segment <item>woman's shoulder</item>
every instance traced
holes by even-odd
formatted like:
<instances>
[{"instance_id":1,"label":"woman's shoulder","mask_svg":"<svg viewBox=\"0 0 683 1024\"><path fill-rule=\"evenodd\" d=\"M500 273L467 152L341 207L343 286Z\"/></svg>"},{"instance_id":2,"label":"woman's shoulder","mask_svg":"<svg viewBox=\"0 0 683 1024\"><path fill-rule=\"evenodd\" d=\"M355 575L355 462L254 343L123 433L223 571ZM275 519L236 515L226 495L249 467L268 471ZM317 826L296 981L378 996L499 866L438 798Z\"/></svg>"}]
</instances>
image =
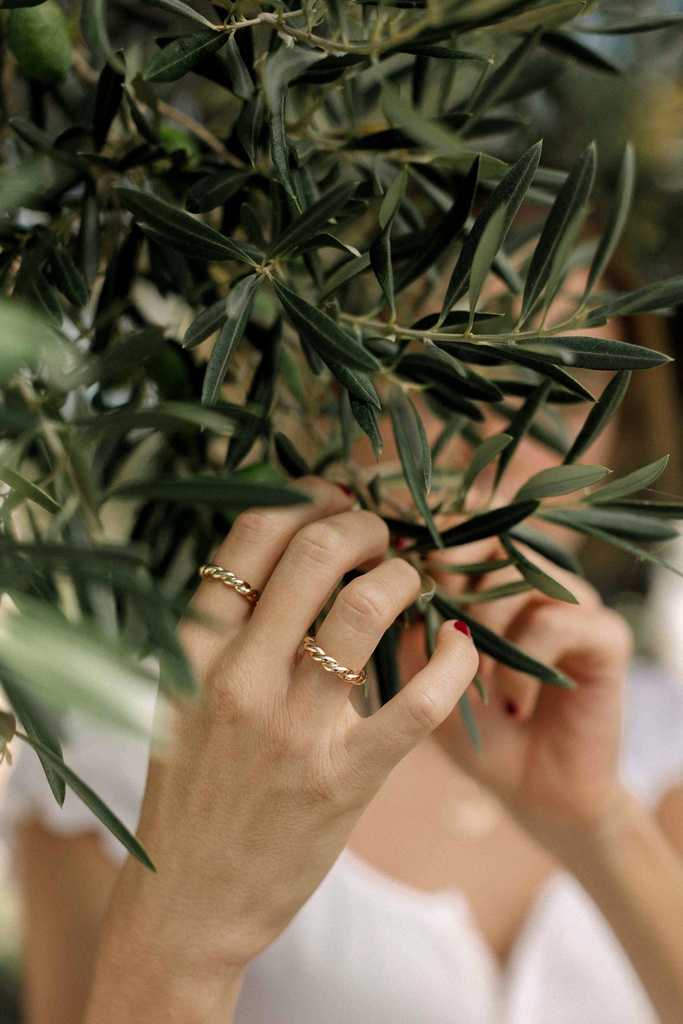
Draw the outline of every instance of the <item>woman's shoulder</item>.
<instances>
[{"instance_id":1,"label":"woman's shoulder","mask_svg":"<svg viewBox=\"0 0 683 1024\"><path fill-rule=\"evenodd\" d=\"M627 682L627 695L625 713L625 731L622 761L622 774L626 783L649 807L655 807L670 788L683 783L683 682L652 661L639 658L634 660Z\"/></svg>"}]
</instances>

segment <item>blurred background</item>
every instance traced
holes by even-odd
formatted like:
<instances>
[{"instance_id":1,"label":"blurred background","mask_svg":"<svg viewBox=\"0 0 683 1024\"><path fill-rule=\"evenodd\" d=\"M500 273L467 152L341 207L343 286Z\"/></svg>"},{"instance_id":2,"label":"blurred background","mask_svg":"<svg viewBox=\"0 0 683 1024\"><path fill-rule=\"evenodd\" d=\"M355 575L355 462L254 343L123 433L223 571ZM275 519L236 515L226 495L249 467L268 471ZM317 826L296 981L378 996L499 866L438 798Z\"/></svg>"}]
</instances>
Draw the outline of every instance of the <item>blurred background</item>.
<instances>
[{"instance_id":1,"label":"blurred background","mask_svg":"<svg viewBox=\"0 0 683 1024\"><path fill-rule=\"evenodd\" d=\"M594 69L548 56L538 70L544 88L524 100L526 117L535 135L545 136L544 161L546 166L568 169L591 139L598 140L600 182L596 193L598 204L608 201L626 142L631 139L637 147L639 174L636 202L623 243L624 256L643 282L683 273L683 30L678 26L661 32L628 36L578 36L597 53ZM652 575L649 595L626 588L615 600L632 622L641 650L657 657L683 682L683 579L659 570ZM18 999L20 914L10 872L8 852L0 831L0 1024L15 1024L21 1019ZM595 12L596 20L627 20L641 16L683 12L683 0L661 0L644 4L639 0L604 0ZM668 321L673 351L681 349L683 310ZM663 554L683 570L683 541L671 543ZM125 21L133 2L110 3L113 21ZM0 800L9 767L4 763L0 765ZM676 371L680 389L683 393L683 361L679 358ZM681 500L681 495L651 495ZM658 451L666 450L654 439Z\"/></svg>"}]
</instances>

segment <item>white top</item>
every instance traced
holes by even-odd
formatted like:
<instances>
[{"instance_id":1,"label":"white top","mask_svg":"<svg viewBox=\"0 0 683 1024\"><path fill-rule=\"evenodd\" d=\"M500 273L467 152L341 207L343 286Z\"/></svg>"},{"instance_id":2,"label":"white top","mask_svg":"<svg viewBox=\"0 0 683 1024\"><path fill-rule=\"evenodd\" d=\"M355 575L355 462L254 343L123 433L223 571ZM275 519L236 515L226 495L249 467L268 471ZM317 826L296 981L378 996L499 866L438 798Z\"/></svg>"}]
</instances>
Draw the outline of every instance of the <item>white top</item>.
<instances>
[{"instance_id":1,"label":"white top","mask_svg":"<svg viewBox=\"0 0 683 1024\"><path fill-rule=\"evenodd\" d=\"M464 894L453 887L429 894L392 880L346 849L324 881L279 939L250 965L236 1011L236 1024L558 1024L658 1024L657 1017L627 957L590 898L569 874L557 872L544 886L518 936L506 968L502 969L477 927ZM683 781L683 689L651 666L635 665L629 687L622 775L628 786L653 808L670 786ZM94 736L89 730L65 750L65 758L131 828L135 828L144 784L147 754L139 743ZM30 814L38 814L49 827L61 833L96 829L109 856L121 863L126 853L70 791L61 812L54 802L36 758L28 751L12 771L2 815L4 828Z\"/></svg>"}]
</instances>

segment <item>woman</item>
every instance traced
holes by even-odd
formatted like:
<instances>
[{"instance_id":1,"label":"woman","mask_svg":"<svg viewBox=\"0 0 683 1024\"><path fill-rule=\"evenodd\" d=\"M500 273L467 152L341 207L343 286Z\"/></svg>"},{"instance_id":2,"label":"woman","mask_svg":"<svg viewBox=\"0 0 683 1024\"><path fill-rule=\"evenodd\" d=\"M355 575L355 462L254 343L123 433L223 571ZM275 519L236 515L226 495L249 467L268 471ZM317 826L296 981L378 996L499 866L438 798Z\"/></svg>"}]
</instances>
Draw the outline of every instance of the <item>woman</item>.
<instances>
[{"instance_id":1,"label":"woman","mask_svg":"<svg viewBox=\"0 0 683 1024\"><path fill-rule=\"evenodd\" d=\"M301 645L310 625L346 572L359 566L365 573L341 589L315 640L340 666L360 671L386 629L420 592L420 576L402 556L387 557L390 535L378 515L353 508L353 496L327 481L302 479L314 500L306 506L245 512L212 559L261 592L256 603L212 577L202 580L193 603L200 617L181 623L181 635L206 692L177 718L167 756L150 767L139 830L158 867L154 876L129 859L120 871L75 811L74 835L64 835L56 816L25 818L34 789L27 758L12 783L24 793L24 821L15 830L28 911L28 1024L126 1021L239 1024L339 1024L353 1020L385 1024L681 1024L683 999L683 697L649 670L630 675L625 760L618 771L631 634L589 584L529 554L581 600L575 607L533 592L475 606L477 619L576 680L575 690L552 689L476 654L464 623L444 622L427 664L420 626L404 633L401 651L402 691L370 717L360 717L349 701L350 682L324 670ZM135 818L135 791L144 789L140 765L124 751L113 754L109 796L116 810ZM487 706L472 695L483 751L476 756L455 706L478 667L490 697ZM553 460L540 445L526 440L506 478L508 491ZM497 539L431 555L432 564L465 564L501 557ZM436 581L457 598L468 578L434 567ZM484 590L517 576L502 568L476 584ZM610 438L604 434L586 461L602 461ZM103 763L102 745L94 757L85 743L72 756Z\"/></svg>"}]
</instances>

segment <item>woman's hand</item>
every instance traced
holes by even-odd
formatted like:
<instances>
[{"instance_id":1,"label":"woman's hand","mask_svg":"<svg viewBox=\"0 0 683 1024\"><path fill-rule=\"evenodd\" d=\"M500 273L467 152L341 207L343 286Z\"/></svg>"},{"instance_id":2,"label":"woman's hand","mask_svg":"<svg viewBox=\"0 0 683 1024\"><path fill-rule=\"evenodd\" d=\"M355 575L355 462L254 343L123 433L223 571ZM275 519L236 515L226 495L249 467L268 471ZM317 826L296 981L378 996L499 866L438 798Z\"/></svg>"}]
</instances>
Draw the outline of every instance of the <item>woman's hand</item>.
<instances>
[{"instance_id":1,"label":"woman's hand","mask_svg":"<svg viewBox=\"0 0 683 1024\"><path fill-rule=\"evenodd\" d=\"M490 699L487 707L472 686L469 691L481 740L481 754L476 754L456 711L435 733L454 760L498 795L517 818L535 837L558 853L557 845L568 830L583 830L604 822L624 793L616 770L621 740L625 674L631 654L631 634L623 618L603 605L597 592L586 581L558 568L528 549L527 557L565 586L580 602L576 605L550 599L537 591L468 606L475 618L540 661L561 670L577 684L573 690L547 685L482 655L480 673ZM456 600L464 589L482 591L520 578L513 566L473 580L426 566L439 585ZM468 563L506 557L497 539L431 554L432 563Z\"/></svg>"},{"instance_id":2,"label":"woman's hand","mask_svg":"<svg viewBox=\"0 0 683 1024\"><path fill-rule=\"evenodd\" d=\"M361 565L369 570L339 591L317 634L318 644L343 665L358 670L367 662L384 632L419 592L420 575L401 558L385 559L389 533L381 518L367 511L351 511L352 499L337 486L312 478L301 481L314 502L286 508L250 510L239 516L214 559L262 592L254 609L238 592L210 579L201 582L191 608L203 618L189 617L181 624L181 637L204 685L202 697L179 712L163 760L151 765L139 832L158 866L156 877L129 860L110 908L89 1022L112 1020L111 1007L144 1020L213 1020L231 1000L217 988L231 970L234 977L281 932L318 885L340 853L356 821L395 764L447 717L478 668L474 645L448 622L441 628L434 657L393 700L370 717L361 719L349 700L350 684L317 665L302 648L302 641L346 572ZM135 966L135 998L129 1003L131 961Z\"/></svg>"}]
</instances>

